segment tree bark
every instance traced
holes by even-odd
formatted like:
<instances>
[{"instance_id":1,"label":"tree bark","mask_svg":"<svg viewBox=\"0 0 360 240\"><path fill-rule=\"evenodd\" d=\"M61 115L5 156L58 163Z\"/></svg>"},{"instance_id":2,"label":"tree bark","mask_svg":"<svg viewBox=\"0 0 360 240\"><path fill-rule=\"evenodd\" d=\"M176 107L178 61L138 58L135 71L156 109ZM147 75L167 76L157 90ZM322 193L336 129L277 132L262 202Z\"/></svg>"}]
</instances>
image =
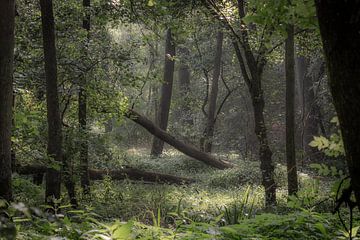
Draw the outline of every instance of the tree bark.
<instances>
[{"instance_id":1,"label":"tree bark","mask_svg":"<svg viewBox=\"0 0 360 240\"><path fill-rule=\"evenodd\" d=\"M15 0L1 0L0 3L0 67L0 197L8 201L12 201L12 185L11 176L12 172L11 163L11 138L12 118L13 74L14 44L15 12Z\"/></svg>"},{"instance_id":2,"label":"tree bark","mask_svg":"<svg viewBox=\"0 0 360 240\"><path fill-rule=\"evenodd\" d=\"M157 124L161 129L166 131L168 125L168 121L171 101L173 80L174 70L174 66L175 62L173 58L175 55L175 46L173 42L172 34L169 28L166 33L165 56L164 77L164 81L162 85L161 92L160 104L157 119L158 120ZM161 155L164 147L164 143L160 138L154 137L151 151L151 155L157 157Z\"/></svg>"},{"instance_id":3,"label":"tree bark","mask_svg":"<svg viewBox=\"0 0 360 240\"><path fill-rule=\"evenodd\" d=\"M189 66L185 61L181 61L181 64L179 68L178 75L180 91L180 96L182 100L181 105L180 120L184 128L188 128L188 127L193 125L194 123L190 105L189 105L191 100L190 95L191 91L190 90L190 70ZM189 55L189 50L185 48L179 48L179 53L181 53L185 55Z\"/></svg>"},{"instance_id":4,"label":"tree bark","mask_svg":"<svg viewBox=\"0 0 360 240\"><path fill-rule=\"evenodd\" d=\"M52 0L40 0L42 27L45 68L46 90L47 113L48 133L48 144L47 149L48 155L51 160L47 169L46 176L46 180L45 201L49 204L54 204L53 199L59 199L61 192L61 175L59 169L60 167L63 171L64 177L64 183L67 188L71 203L76 204L75 194L73 184L70 176L67 161L63 158L62 147L62 134L60 113L58 92L57 71L57 66L55 40L55 26L53 12Z\"/></svg>"},{"instance_id":5,"label":"tree bark","mask_svg":"<svg viewBox=\"0 0 360 240\"><path fill-rule=\"evenodd\" d=\"M82 189L84 194L88 194L90 191L90 185L88 169L88 145L87 122L87 98L86 89L87 81L86 77L87 73L85 71L81 79L80 79L78 99L78 112L79 130L81 138L80 149L80 180ZM83 28L87 33L87 41L85 45L84 51L84 55L87 56L88 47L90 38L90 0L83 0L83 6L85 14L83 21Z\"/></svg>"},{"instance_id":6,"label":"tree bark","mask_svg":"<svg viewBox=\"0 0 360 240\"><path fill-rule=\"evenodd\" d=\"M61 176L58 168L60 168L62 160L62 144L61 127L59 105L57 86L57 67L55 41L55 33L52 0L40 0L42 25L43 39L43 43L45 62L46 95L47 107L48 137L48 155L54 162L49 164L46 175L46 191L45 195L47 203L51 203L53 198L60 199ZM56 167L51 167L51 165L59 165Z\"/></svg>"},{"instance_id":7,"label":"tree bark","mask_svg":"<svg viewBox=\"0 0 360 240\"><path fill-rule=\"evenodd\" d=\"M137 169L131 168L125 168L120 170L109 170L89 169L89 178L92 180L102 180L106 176L110 176L114 180L122 180L127 179L139 181L152 182L162 183L181 184L190 184L196 181L193 179L158 173L145 171ZM35 165L30 165L26 166L17 166L17 173L24 175L31 175L31 174L35 175L38 181L40 180L39 178L46 172L47 168L43 166Z\"/></svg>"},{"instance_id":8,"label":"tree bark","mask_svg":"<svg viewBox=\"0 0 360 240\"><path fill-rule=\"evenodd\" d=\"M285 64L286 86L286 155L287 169L288 191L288 195L295 195L298 190L297 167L295 152L295 59L294 52L294 25L287 25L287 38L285 44Z\"/></svg>"},{"instance_id":9,"label":"tree bark","mask_svg":"<svg viewBox=\"0 0 360 240\"><path fill-rule=\"evenodd\" d=\"M222 51L223 39L223 32L219 31L217 37L216 50L214 62L214 68L212 81L210 89L209 98L207 118L206 127L204 133L203 148L205 152L210 153L212 149L213 138L214 134L215 126L216 110L216 106L218 94L218 85L220 76L221 66Z\"/></svg>"},{"instance_id":10,"label":"tree bark","mask_svg":"<svg viewBox=\"0 0 360 240\"><path fill-rule=\"evenodd\" d=\"M360 0L351 1L339 0L315 0L320 29L329 75L330 88L331 90L339 120L345 148L347 162L351 179L351 185L352 189L355 193L357 204L360 208L360 123L360 51L360 18L359 14L360 10Z\"/></svg>"},{"instance_id":11,"label":"tree bark","mask_svg":"<svg viewBox=\"0 0 360 240\"><path fill-rule=\"evenodd\" d=\"M276 185L274 179L274 167L272 161L272 152L270 149L267 134L267 129L265 124L264 111L265 103L262 86L262 78L263 70L266 64L265 53L266 55L266 49L260 49L260 54L256 59L250 45L246 28L241 30L241 36L236 35L233 32L233 44L237 58L239 62L241 73L248 88L251 97L254 113L254 117L255 133L259 142L259 149L260 167L262 174L262 184L265 189L265 206L271 206L276 205ZM244 8L245 4L243 0L238 0L239 16L244 26L246 25L242 20L245 15L245 10ZM233 30L230 25L228 28ZM242 50L239 49L241 45Z\"/></svg>"},{"instance_id":12,"label":"tree bark","mask_svg":"<svg viewBox=\"0 0 360 240\"><path fill-rule=\"evenodd\" d=\"M197 149L191 145L182 142L176 139L171 135L162 129L158 127L152 122L148 119L133 110L129 109L125 116L130 119L137 123L143 127L152 134L158 138L172 146L181 152L195 159L203 162L208 165L212 166L219 169L224 169L234 167L231 163L218 159L208 153L202 152Z\"/></svg>"}]
</instances>

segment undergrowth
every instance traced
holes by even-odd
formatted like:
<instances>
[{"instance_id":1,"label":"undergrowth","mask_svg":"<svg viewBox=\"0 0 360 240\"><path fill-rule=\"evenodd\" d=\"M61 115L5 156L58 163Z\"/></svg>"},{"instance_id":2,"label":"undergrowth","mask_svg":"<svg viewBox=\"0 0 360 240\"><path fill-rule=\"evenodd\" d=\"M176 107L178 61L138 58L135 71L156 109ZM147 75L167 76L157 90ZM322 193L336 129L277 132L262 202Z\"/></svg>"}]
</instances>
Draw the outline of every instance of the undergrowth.
<instances>
[{"instance_id":1,"label":"undergrowth","mask_svg":"<svg viewBox=\"0 0 360 240\"><path fill-rule=\"evenodd\" d=\"M288 197L286 191L286 167L278 163L275 171L278 189L277 194L277 207L265 209L258 162L249 160L241 160L232 155L220 156L236 163L237 168L226 170L215 170L173 152L167 152L164 158L154 159L141 152L129 152L122 152L123 161L120 160L107 167L115 168L125 165L146 170L194 178L197 183L189 185L152 184L127 180L114 182L110 177L92 183L90 195L79 197L81 209L75 210L66 205L67 199L65 191L54 216L44 211L46 206L42 206L43 186L34 185L29 178L15 175L14 186L15 204L7 205L2 202L0 235L4 239L36 239L178 239L349 239L349 232L344 231L338 217L329 213L334 207L334 196L332 186L336 178L317 176L316 172L299 173L300 190L296 196ZM360 218L355 214L352 233L356 236ZM344 211L344 219L348 219L348 213Z\"/></svg>"}]
</instances>

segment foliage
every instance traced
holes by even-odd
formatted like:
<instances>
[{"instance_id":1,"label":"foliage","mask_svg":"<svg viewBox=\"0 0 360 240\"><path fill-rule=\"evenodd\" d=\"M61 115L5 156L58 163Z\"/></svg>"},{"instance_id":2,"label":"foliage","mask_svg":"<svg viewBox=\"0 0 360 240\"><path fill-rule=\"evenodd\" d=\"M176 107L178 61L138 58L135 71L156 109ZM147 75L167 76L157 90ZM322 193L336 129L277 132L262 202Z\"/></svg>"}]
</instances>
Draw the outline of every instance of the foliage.
<instances>
[{"instance_id":1,"label":"foliage","mask_svg":"<svg viewBox=\"0 0 360 240\"><path fill-rule=\"evenodd\" d=\"M62 212L55 215L43 212L36 208L28 208L23 203L10 205L5 212L13 220L9 221L2 217L0 224L0 232L5 239L14 239L14 235L19 239L42 239L45 237L61 237L67 239L111 239L115 240L136 239L252 239L299 239L305 237L308 239L341 239L346 235L339 230L339 223L334 215L326 214L321 214L305 210L283 215L277 215L268 213L264 213L250 219L242 219L239 224L225 226L221 226L215 221L209 223L197 222L179 222L174 228L164 228L160 226L151 226L135 221L122 222L117 220L110 223L102 223L97 219L99 216L91 212L82 210L71 210L66 206L59 206Z\"/></svg>"},{"instance_id":2,"label":"foliage","mask_svg":"<svg viewBox=\"0 0 360 240\"><path fill-rule=\"evenodd\" d=\"M228 226L222 228L226 239L300 239L306 237L306 239L335 239L339 225L334 225L335 221L335 217L329 214L320 214L307 211L302 211L286 215L264 214L259 215L252 219L245 221L238 225Z\"/></svg>"},{"instance_id":3,"label":"foliage","mask_svg":"<svg viewBox=\"0 0 360 240\"><path fill-rule=\"evenodd\" d=\"M344 145L341 134L340 129L338 129L337 133L333 133L329 138L327 138L323 136L314 136L314 140L309 143L309 146L316 148L321 151L322 151L328 156L333 157L344 156L345 154ZM336 124L337 127L339 127L338 117L334 117L330 122Z\"/></svg>"},{"instance_id":4,"label":"foliage","mask_svg":"<svg viewBox=\"0 0 360 240\"><path fill-rule=\"evenodd\" d=\"M66 192L62 192L63 198L55 201L56 206L43 206L44 187L33 184L29 177L13 175L14 203L8 204L0 200L0 238L17 239L236 239L332 239L349 237L347 232L340 232L338 219L328 213L339 185L339 180L331 187L335 178L344 177L341 171L323 164L311 165L321 176L300 172L300 190L296 196L286 197L287 170L283 163L284 130L282 102L284 98L284 85L282 79L282 42L286 36L285 27L293 23L298 31L299 45L307 49L311 56L320 56L319 41L313 1L258 0L246 1L246 17L240 20L235 1L213 1L235 29L236 34L242 35L241 28L247 27L251 48L265 55L269 64L264 73L265 115L276 162L275 174L279 207L264 209L263 189L261 185L261 173L257 154L259 145L253 132L253 118L247 90L241 76L229 32L214 20L200 1L134 0L116 1L91 0L91 8L84 9L80 1L71 0L67 1L53 0L54 7L61 119L63 124L64 154L75 180L79 179L79 146L87 140L89 147L89 163L92 168L105 169L119 169L125 166L193 178L197 183L186 186L151 184L127 180L114 182L108 175L101 181L92 182L90 195L82 195L76 183L76 191L80 208L75 210L66 204ZM191 77L186 99L180 97L180 87L175 83L168 131L185 142L197 146L203 131L207 100L213 68L215 34L222 29L225 33L222 61L221 80L219 87L219 101L228 98L218 111L214 141L215 156L237 165L232 169L219 171L169 149L159 159L147 156L151 137L146 131L123 119L123 113L130 107L141 111L151 119L155 119L162 79L164 42L163 32L171 27L178 55L171 57L175 62L177 72L182 64L188 66ZM12 143L17 165L38 164L60 168L52 162L46 154L47 136L44 76L39 3L30 1L18 0L17 5L15 64L15 101ZM317 135L310 144L329 156L338 157L345 153L340 131L327 138ZM87 120L86 139L78 127L78 99L79 87L84 81L87 99ZM189 106L193 123L185 126L180 119L184 114L183 105ZM90 35L80 26L85 13L92 15ZM322 99L328 113L333 114L329 99ZM327 92L327 88L321 87L321 91ZM352 230L356 236L358 228ZM345 182L342 189L349 183Z\"/></svg>"}]
</instances>

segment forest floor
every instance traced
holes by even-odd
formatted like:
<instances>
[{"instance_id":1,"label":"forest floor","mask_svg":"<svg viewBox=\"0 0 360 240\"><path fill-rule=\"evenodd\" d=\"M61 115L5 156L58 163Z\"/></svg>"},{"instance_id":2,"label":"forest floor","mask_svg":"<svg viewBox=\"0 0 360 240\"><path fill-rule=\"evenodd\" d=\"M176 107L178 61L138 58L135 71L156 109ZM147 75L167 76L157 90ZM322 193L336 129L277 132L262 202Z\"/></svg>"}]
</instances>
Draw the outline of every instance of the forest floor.
<instances>
[{"instance_id":1,"label":"forest floor","mask_svg":"<svg viewBox=\"0 0 360 240\"><path fill-rule=\"evenodd\" d=\"M94 182L91 188L91 194L87 196L79 196L81 210L73 210L66 203L66 191L63 192L63 199L56 210L58 214L54 218L41 211L43 199L43 186L37 186L32 183L30 178L19 176L14 177L14 188L16 201L25 204L15 204L9 214L16 219L17 239L47 239L51 236L61 239L301 239L348 239L349 235L344 229L336 215L331 214L334 204L334 183L337 178L321 175L332 175L319 166L317 171L299 172L300 190L297 197L287 198L286 177L286 167L281 164L276 164L277 198L277 206L265 209L258 162L240 159L237 154L227 154L220 156L235 163L236 168L225 170L216 170L174 151L167 151L162 158L150 158L146 149L130 149L121 152L117 161L103 164L113 170L125 165L148 171L171 174L196 179L195 183L188 185L159 184L127 180L115 181L108 177L103 180ZM356 212L354 216L353 234L355 237L360 221L360 216ZM348 223L348 210L344 207L343 212L346 225Z\"/></svg>"}]
</instances>

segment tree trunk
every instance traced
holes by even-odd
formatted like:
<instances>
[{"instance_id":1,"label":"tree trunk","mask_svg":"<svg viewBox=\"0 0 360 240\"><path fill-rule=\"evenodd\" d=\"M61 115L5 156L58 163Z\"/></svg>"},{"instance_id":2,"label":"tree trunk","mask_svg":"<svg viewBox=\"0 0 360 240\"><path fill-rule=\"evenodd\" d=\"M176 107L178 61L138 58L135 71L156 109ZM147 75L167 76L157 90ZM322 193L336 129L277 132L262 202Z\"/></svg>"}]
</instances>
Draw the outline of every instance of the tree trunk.
<instances>
[{"instance_id":1,"label":"tree trunk","mask_svg":"<svg viewBox=\"0 0 360 240\"><path fill-rule=\"evenodd\" d=\"M120 170L107 170L89 169L89 176L91 180L102 180L106 176L110 176L114 180L122 180L127 179L140 181L161 183L182 184L190 184L196 181L193 179L186 178L165 174L150 172L132 168L125 168ZM26 166L17 166L17 173L23 175L29 175L34 174L34 179L38 184L41 180L42 176L46 171L47 167L36 165L30 165Z\"/></svg>"},{"instance_id":2,"label":"tree trunk","mask_svg":"<svg viewBox=\"0 0 360 240\"><path fill-rule=\"evenodd\" d=\"M300 56L297 59L297 64L298 80L302 86L301 90L302 98L302 123L303 127L302 134L302 144L304 155L303 161L310 162L317 158L318 153L319 153L317 149L309 146L309 143L313 140L313 136L318 135L318 124L317 115L316 111L319 109L316 102L314 91L314 82L317 78L313 74L309 72L310 63L310 59L306 57Z\"/></svg>"},{"instance_id":3,"label":"tree trunk","mask_svg":"<svg viewBox=\"0 0 360 240\"><path fill-rule=\"evenodd\" d=\"M341 129L351 181L351 185L352 189L355 193L357 204L360 208L360 123L360 51L360 19L359 15L360 9L360 0L351 1L339 0L316 0L317 15L319 20L320 31L328 69L330 86L336 110L337 111Z\"/></svg>"},{"instance_id":4,"label":"tree trunk","mask_svg":"<svg viewBox=\"0 0 360 240\"><path fill-rule=\"evenodd\" d=\"M158 127L152 122L148 119L133 110L129 109L125 116L130 119L137 123L143 127L153 135L172 146L181 152L195 159L203 162L208 165L212 166L219 169L224 169L234 167L231 163L218 159L211 155L207 153L200 151L191 145L182 142L176 139L171 135L162 129Z\"/></svg>"},{"instance_id":5,"label":"tree trunk","mask_svg":"<svg viewBox=\"0 0 360 240\"><path fill-rule=\"evenodd\" d=\"M40 0L42 27L45 68L46 90L47 113L48 131L48 142L47 151L51 161L46 173L46 182L45 201L49 204L54 204L53 199L59 199L61 192L61 176L59 168L63 168L64 181L68 191L71 203L76 204L74 188L69 173L68 165L65 158L63 158L62 151L62 134L58 94L57 71L56 49L55 44L55 26L53 13L52 0Z\"/></svg>"},{"instance_id":6,"label":"tree trunk","mask_svg":"<svg viewBox=\"0 0 360 240\"><path fill-rule=\"evenodd\" d=\"M40 0L43 38L43 43L45 62L46 95L47 105L48 138L48 156L55 162L49 163L50 167L48 167L46 175L46 202L51 203L53 198L59 199L60 197L61 178L60 171L56 169L60 168L62 160L62 144L61 127L57 83L57 63L56 59L55 36L54 19L53 15L52 0ZM51 167L51 165L58 165L55 167Z\"/></svg>"},{"instance_id":7,"label":"tree trunk","mask_svg":"<svg viewBox=\"0 0 360 240\"><path fill-rule=\"evenodd\" d=\"M182 61L178 71L179 85L180 89L181 105L180 120L184 128L188 128L188 127L193 125L194 123L190 105L191 98L190 97L190 69L188 64L184 61ZM189 55L189 50L185 48L179 48L179 53L181 53L187 56Z\"/></svg>"},{"instance_id":8,"label":"tree trunk","mask_svg":"<svg viewBox=\"0 0 360 240\"><path fill-rule=\"evenodd\" d=\"M168 121L171 101L173 80L174 70L174 66L175 62L173 58L175 57L175 46L173 42L171 31L169 28L166 33L165 57L164 76L164 81L162 85L160 103L159 110L157 118L158 118L158 125L162 130L166 131L168 125ZM164 143L161 139L154 137L151 151L151 155L157 157L161 155L164 147Z\"/></svg>"},{"instance_id":9,"label":"tree trunk","mask_svg":"<svg viewBox=\"0 0 360 240\"><path fill-rule=\"evenodd\" d=\"M258 138L259 144L260 167L262 174L262 184L265 189L265 202L266 206L271 206L276 204L276 187L273 174L274 174L274 167L272 163L272 152L270 149L267 136L267 130L265 125L264 114L264 108L265 104L263 95L262 91L257 90L252 93L252 100L254 112L255 133Z\"/></svg>"},{"instance_id":10,"label":"tree trunk","mask_svg":"<svg viewBox=\"0 0 360 240\"><path fill-rule=\"evenodd\" d=\"M259 149L260 167L262 175L262 184L265 189L265 206L272 206L276 204L276 185L274 179L274 167L272 161L272 152L270 149L267 134L267 129L265 124L264 113L265 102L261 85L262 79L262 73L265 63L260 63L260 67L255 63L255 59L252 53L248 47L244 54L247 61L244 61L239 46L237 42L233 42L234 47L240 66L241 72L248 87L251 98L254 114L255 135L257 136L259 143ZM245 62L248 62L249 74L246 68ZM265 59L261 60L265 62Z\"/></svg>"},{"instance_id":11,"label":"tree trunk","mask_svg":"<svg viewBox=\"0 0 360 240\"><path fill-rule=\"evenodd\" d=\"M239 62L241 73L248 87L254 109L255 133L258 138L260 146L259 151L262 175L262 183L265 189L265 202L266 206L276 205L276 187L273 176L274 168L272 161L272 153L269 147L264 119L264 105L265 105L262 87L262 76L263 70L267 62L266 58L267 50L266 44L262 44L256 56L252 50L249 40L249 28L243 20L245 16L245 6L246 4L244 0L237 0L237 5L240 23L240 28L239 35L237 32L223 16L217 7L214 7L213 1L204 0L200 1L204 4L214 17L220 21L232 35L232 41L237 58ZM253 30L257 28L250 28Z\"/></svg>"},{"instance_id":12,"label":"tree trunk","mask_svg":"<svg viewBox=\"0 0 360 240\"><path fill-rule=\"evenodd\" d=\"M217 38L215 58L214 61L214 68L212 81L210 89L208 109L206 127L204 133L204 142L203 140L204 148L203 146L204 151L210 153L212 148L213 138L215 127L216 107L218 92L218 86L221 68L222 49L223 41L223 34L222 32L218 32Z\"/></svg>"},{"instance_id":13,"label":"tree trunk","mask_svg":"<svg viewBox=\"0 0 360 240\"><path fill-rule=\"evenodd\" d=\"M288 190L288 195L293 195L297 193L298 189L297 169L295 151L295 72L294 39L294 25L287 25L287 38L285 44L285 61L286 83L286 156L287 168Z\"/></svg>"},{"instance_id":14,"label":"tree trunk","mask_svg":"<svg viewBox=\"0 0 360 240\"><path fill-rule=\"evenodd\" d=\"M84 72L79 84L78 107L78 111L79 131L81 136L80 151L80 180L82 189L84 194L88 194L90 191L90 185L88 169L88 145L87 122L87 101L86 86L87 81L86 77L87 73ZM90 0L83 0L83 6L85 14L83 21L83 27L87 32L87 43L85 44L84 55L87 56L87 50L89 41L90 33Z\"/></svg>"},{"instance_id":15,"label":"tree trunk","mask_svg":"<svg viewBox=\"0 0 360 240\"><path fill-rule=\"evenodd\" d=\"M126 168L124 169L107 171L109 170L90 170L90 178L93 180L101 180L106 176L110 176L114 180L120 180L127 179L148 182L164 183L177 184L189 184L195 182L193 179L186 178L174 176L166 174L157 173L144 171L142 170L131 168Z\"/></svg>"},{"instance_id":16,"label":"tree trunk","mask_svg":"<svg viewBox=\"0 0 360 240\"><path fill-rule=\"evenodd\" d=\"M0 14L0 89L0 197L8 201L12 201L12 187L11 176L12 172L11 165L11 139L12 117L13 73L14 45L15 8L15 0L5 0L1 1Z\"/></svg>"}]
</instances>

